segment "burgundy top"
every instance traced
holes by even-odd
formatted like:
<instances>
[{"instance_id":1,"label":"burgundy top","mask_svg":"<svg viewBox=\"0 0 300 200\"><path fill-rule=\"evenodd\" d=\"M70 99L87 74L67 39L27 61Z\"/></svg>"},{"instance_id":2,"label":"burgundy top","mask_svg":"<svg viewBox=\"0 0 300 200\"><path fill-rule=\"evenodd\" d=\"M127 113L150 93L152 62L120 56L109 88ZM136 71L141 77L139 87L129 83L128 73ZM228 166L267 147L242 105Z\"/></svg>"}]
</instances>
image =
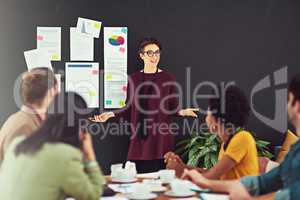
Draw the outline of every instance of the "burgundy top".
<instances>
[{"instance_id":1,"label":"burgundy top","mask_svg":"<svg viewBox=\"0 0 300 200\"><path fill-rule=\"evenodd\" d=\"M127 91L126 106L115 113L116 117L123 118L130 123L131 137L128 154L128 160L146 160L163 159L164 154L174 150L174 136L172 133L170 124L172 115L176 115L180 109L179 104L179 100L175 84L176 81L174 76L164 71L151 74L144 73L144 82L150 81L154 83L157 87L151 95L156 95L159 97L152 97L147 100L147 109L150 111L157 111L154 113L146 114L148 131L147 130L148 136L146 139L139 139L136 135L136 128L139 123L138 117L139 115L138 109L140 109L138 97L137 93L138 93L137 89L142 81L143 72L138 71L128 76L128 84ZM169 111L167 113L163 110Z\"/></svg>"}]
</instances>

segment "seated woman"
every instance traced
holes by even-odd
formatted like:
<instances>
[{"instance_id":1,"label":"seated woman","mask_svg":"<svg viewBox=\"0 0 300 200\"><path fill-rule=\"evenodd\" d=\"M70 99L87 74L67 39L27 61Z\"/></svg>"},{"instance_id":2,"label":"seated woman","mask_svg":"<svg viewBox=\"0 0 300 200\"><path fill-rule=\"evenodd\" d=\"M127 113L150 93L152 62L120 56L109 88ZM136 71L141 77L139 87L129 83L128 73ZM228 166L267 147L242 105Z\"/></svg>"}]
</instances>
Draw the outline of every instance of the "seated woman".
<instances>
[{"instance_id":1,"label":"seated woman","mask_svg":"<svg viewBox=\"0 0 300 200\"><path fill-rule=\"evenodd\" d=\"M251 175L259 175L258 155L257 154L256 143L253 137L249 132L244 129L249 115L250 108L245 94L236 86L231 86L226 89L224 98L213 98L209 100L209 109L206 118L206 122L210 132L218 135L222 142L220 150L217 164L208 170L197 168L197 170L205 177L211 179L237 179L244 176ZM165 161L167 164L167 168L171 169L175 169L177 176L180 176L185 168L191 169L192 168L184 164L180 157L172 152L170 152L165 155Z\"/></svg>"},{"instance_id":2,"label":"seated woman","mask_svg":"<svg viewBox=\"0 0 300 200\"><path fill-rule=\"evenodd\" d=\"M78 95L74 93L68 93L55 98L54 105L59 105L60 110L56 113L47 115L48 117L41 127L33 134L26 138L21 136L13 141L9 147L1 167L0 174L0 199L7 199L22 200L26 199L35 200L62 200L69 196L73 197L78 200L98 200L102 194L104 179L96 160L91 140L91 136L80 127L80 120L87 117L80 114L87 108L86 102ZM62 96L65 100L62 106L60 100Z\"/></svg>"}]
</instances>

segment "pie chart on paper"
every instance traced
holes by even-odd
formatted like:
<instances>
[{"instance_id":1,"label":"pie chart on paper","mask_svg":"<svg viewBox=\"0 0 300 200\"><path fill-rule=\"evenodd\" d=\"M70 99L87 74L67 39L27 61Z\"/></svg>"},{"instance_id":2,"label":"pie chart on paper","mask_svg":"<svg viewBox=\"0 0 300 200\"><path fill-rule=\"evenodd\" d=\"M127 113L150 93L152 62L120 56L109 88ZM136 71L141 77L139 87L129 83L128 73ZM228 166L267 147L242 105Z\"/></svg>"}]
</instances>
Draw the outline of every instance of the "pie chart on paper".
<instances>
[{"instance_id":1,"label":"pie chart on paper","mask_svg":"<svg viewBox=\"0 0 300 200\"><path fill-rule=\"evenodd\" d=\"M123 40L125 39L121 36L114 35L109 38L109 43L114 46L118 46L123 45L125 40Z\"/></svg>"}]
</instances>

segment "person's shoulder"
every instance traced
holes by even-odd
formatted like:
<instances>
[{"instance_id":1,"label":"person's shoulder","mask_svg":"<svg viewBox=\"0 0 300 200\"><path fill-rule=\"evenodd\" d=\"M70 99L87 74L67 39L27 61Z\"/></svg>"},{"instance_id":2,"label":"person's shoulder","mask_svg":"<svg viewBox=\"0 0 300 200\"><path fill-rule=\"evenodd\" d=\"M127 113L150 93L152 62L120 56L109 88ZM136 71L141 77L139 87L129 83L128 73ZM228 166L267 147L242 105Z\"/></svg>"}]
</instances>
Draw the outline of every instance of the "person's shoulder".
<instances>
[{"instance_id":1,"label":"person's shoulder","mask_svg":"<svg viewBox=\"0 0 300 200\"><path fill-rule=\"evenodd\" d=\"M256 141L254 139L254 138L250 132L246 130L243 130L239 132L234 135L233 140L238 141L242 141L244 143L248 143Z\"/></svg>"},{"instance_id":2,"label":"person's shoulder","mask_svg":"<svg viewBox=\"0 0 300 200\"><path fill-rule=\"evenodd\" d=\"M3 124L1 128L0 135L2 135L7 132L11 132L11 130L15 130L19 128L20 127L26 126L28 121L27 117L24 115L22 111L17 111L9 116ZM25 117L25 119L23 118Z\"/></svg>"},{"instance_id":3,"label":"person's shoulder","mask_svg":"<svg viewBox=\"0 0 300 200\"><path fill-rule=\"evenodd\" d=\"M7 126L5 125L12 123L10 122L15 122L15 120L19 119L22 115L23 117L23 112L22 111L18 111L14 113L9 116L8 117L4 123L2 127Z\"/></svg>"}]
</instances>

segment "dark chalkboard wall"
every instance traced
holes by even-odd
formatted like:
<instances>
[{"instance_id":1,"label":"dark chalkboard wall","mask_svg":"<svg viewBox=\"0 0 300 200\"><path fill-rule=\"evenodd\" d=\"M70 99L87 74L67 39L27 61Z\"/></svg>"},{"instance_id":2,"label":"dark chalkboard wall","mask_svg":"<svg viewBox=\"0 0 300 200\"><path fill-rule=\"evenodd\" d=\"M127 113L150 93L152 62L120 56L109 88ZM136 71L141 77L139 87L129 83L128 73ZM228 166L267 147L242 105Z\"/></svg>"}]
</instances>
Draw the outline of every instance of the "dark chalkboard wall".
<instances>
[{"instance_id":1,"label":"dark chalkboard wall","mask_svg":"<svg viewBox=\"0 0 300 200\"><path fill-rule=\"evenodd\" d=\"M234 81L250 95L250 91L257 82L266 76L287 65L289 77L298 72L300 47L300 2L295 0L253 0L249 1L231 0L222 1L218 0L178 1L170 0L52 0L0 0L0 31L1 99L0 103L1 115L1 125L8 116L17 110L13 97L13 87L16 77L26 69L23 51L36 48L36 26L62 26L62 62L52 62L56 71L64 69L64 62L69 61L69 26L76 26L77 18L82 17L103 21L103 26L128 26L129 32L128 73L133 72L141 67L136 58L136 49L138 41L144 36L155 36L163 43L163 51L161 63L162 68L176 75L178 82L184 86L186 81L185 72L187 67L191 67L191 76L190 81L193 89L200 81L212 81L216 83L220 81ZM98 160L107 174L110 163L125 161L128 145L128 137L109 136L104 140L95 139ZM272 119L274 115L275 92L276 86L272 86L257 95L254 102L256 110ZM252 115L250 119L249 126L260 138L272 141L273 146L280 143L284 135L265 125ZM95 59L103 69L103 31L100 38L95 40ZM187 98L184 97L184 106L188 105ZM182 122L177 119L178 123Z\"/></svg>"}]
</instances>

